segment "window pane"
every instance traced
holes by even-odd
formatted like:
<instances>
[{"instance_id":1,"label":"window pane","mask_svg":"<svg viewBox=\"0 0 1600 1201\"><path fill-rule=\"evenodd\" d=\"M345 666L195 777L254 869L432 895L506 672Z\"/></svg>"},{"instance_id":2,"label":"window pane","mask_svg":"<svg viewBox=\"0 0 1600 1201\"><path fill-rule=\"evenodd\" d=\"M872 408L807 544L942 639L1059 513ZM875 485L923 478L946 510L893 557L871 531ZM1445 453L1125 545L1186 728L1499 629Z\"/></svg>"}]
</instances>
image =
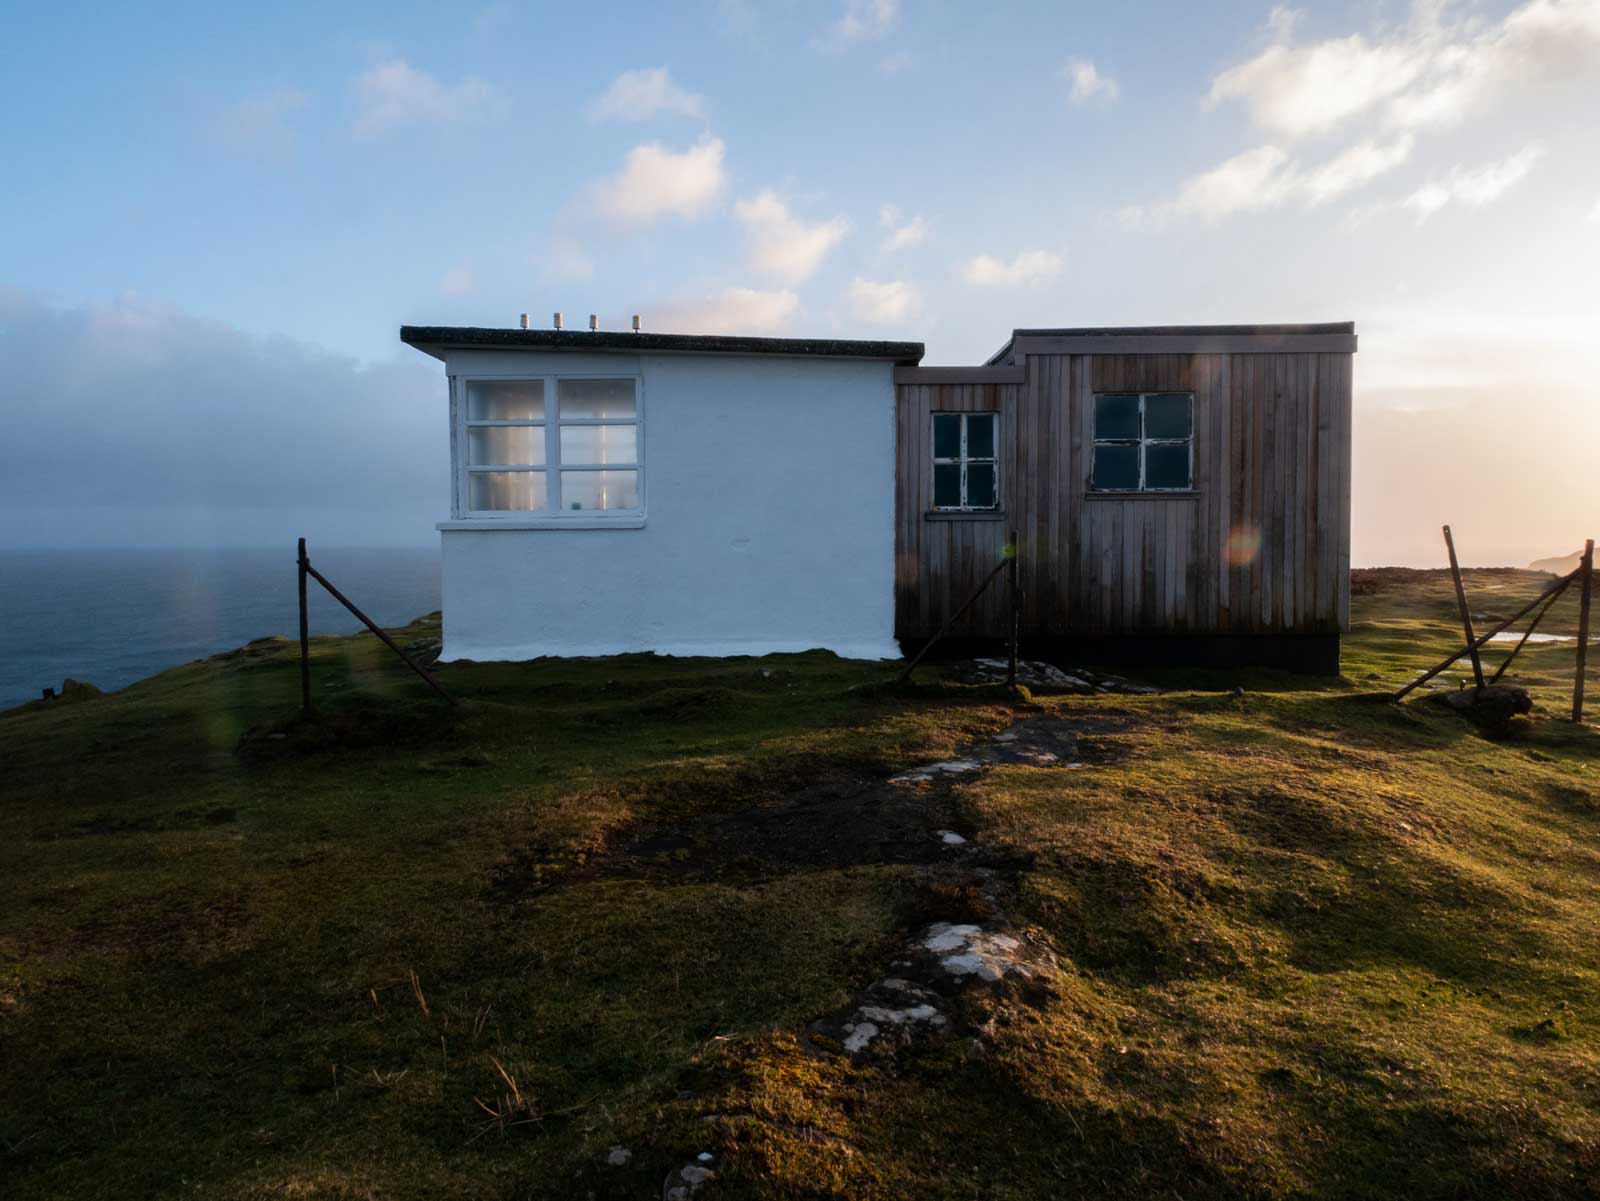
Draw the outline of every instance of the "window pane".
<instances>
[{"instance_id":1,"label":"window pane","mask_svg":"<svg viewBox=\"0 0 1600 1201\"><path fill-rule=\"evenodd\" d=\"M960 414L937 414L933 416L934 455L935 459L954 459L960 456Z\"/></svg>"},{"instance_id":2,"label":"window pane","mask_svg":"<svg viewBox=\"0 0 1600 1201\"><path fill-rule=\"evenodd\" d=\"M546 476L544 472L488 472L469 474L470 508L474 511L528 511L544 509L546 500Z\"/></svg>"},{"instance_id":3,"label":"window pane","mask_svg":"<svg viewBox=\"0 0 1600 1201\"><path fill-rule=\"evenodd\" d=\"M482 380L467 382L468 420L542 420L544 415L544 385L542 380Z\"/></svg>"},{"instance_id":4,"label":"window pane","mask_svg":"<svg viewBox=\"0 0 1600 1201\"><path fill-rule=\"evenodd\" d=\"M1191 397L1183 392L1146 395L1144 403L1144 434L1145 438L1174 439L1191 437L1192 429Z\"/></svg>"},{"instance_id":5,"label":"window pane","mask_svg":"<svg viewBox=\"0 0 1600 1201\"><path fill-rule=\"evenodd\" d=\"M1134 445L1097 445L1094 451L1093 488L1105 490L1121 490L1136 489L1139 483L1138 464L1138 447Z\"/></svg>"},{"instance_id":6,"label":"window pane","mask_svg":"<svg viewBox=\"0 0 1600 1201\"><path fill-rule=\"evenodd\" d=\"M987 414L968 415L967 422L967 454L968 458L989 459L995 458L995 416Z\"/></svg>"},{"instance_id":7,"label":"window pane","mask_svg":"<svg viewBox=\"0 0 1600 1201\"><path fill-rule=\"evenodd\" d=\"M545 461L545 429L541 426L502 426L468 428L468 465L543 465Z\"/></svg>"},{"instance_id":8,"label":"window pane","mask_svg":"<svg viewBox=\"0 0 1600 1201\"><path fill-rule=\"evenodd\" d=\"M1190 461L1189 444L1150 444L1146 446L1145 483L1146 488L1183 489L1190 487Z\"/></svg>"},{"instance_id":9,"label":"window pane","mask_svg":"<svg viewBox=\"0 0 1600 1201\"><path fill-rule=\"evenodd\" d=\"M969 507L978 508L994 507L995 501L995 466L991 463L969 463L967 470L967 503Z\"/></svg>"},{"instance_id":10,"label":"window pane","mask_svg":"<svg viewBox=\"0 0 1600 1201\"><path fill-rule=\"evenodd\" d=\"M562 503L565 510L635 509L639 507L637 472L630 470L621 471L608 470L604 471L563 471L561 475Z\"/></svg>"},{"instance_id":11,"label":"window pane","mask_svg":"<svg viewBox=\"0 0 1600 1201\"><path fill-rule=\"evenodd\" d=\"M637 413L634 381L630 379L570 379L559 381L560 414L563 419L634 419Z\"/></svg>"},{"instance_id":12,"label":"window pane","mask_svg":"<svg viewBox=\"0 0 1600 1201\"><path fill-rule=\"evenodd\" d=\"M1136 439L1140 437L1139 422L1139 397L1135 394L1104 394L1095 397L1095 439Z\"/></svg>"},{"instance_id":13,"label":"window pane","mask_svg":"<svg viewBox=\"0 0 1600 1201\"><path fill-rule=\"evenodd\" d=\"M561 459L563 463L579 464L602 463L633 464L637 462L637 426L631 425L603 426L564 426L559 430Z\"/></svg>"},{"instance_id":14,"label":"window pane","mask_svg":"<svg viewBox=\"0 0 1600 1201\"><path fill-rule=\"evenodd\" d=\"M934 466L934 507L939 508L958 508L960 504L960 467L955 464L943 464Z\"/></svg>"}]
</instances>

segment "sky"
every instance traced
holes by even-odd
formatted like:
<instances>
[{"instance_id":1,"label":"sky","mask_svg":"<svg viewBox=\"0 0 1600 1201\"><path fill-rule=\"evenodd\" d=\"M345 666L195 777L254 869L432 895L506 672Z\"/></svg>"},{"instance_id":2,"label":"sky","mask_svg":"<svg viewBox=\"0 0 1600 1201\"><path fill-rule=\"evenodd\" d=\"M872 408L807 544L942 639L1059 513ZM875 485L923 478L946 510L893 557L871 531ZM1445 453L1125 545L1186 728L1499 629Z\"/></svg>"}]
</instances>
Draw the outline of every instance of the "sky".
<instances>
[{"instance_id":1,"label":"sky","mask_svg":"<svg viewBox=\"0 0 1600 1201\"><path fill-rule=\"evenodd\" d=\"M1600 532L1600 0L1326 4L972 4L948 0L724 0L693 4L22 5L4 0L0 150L0 411L14 418L0 446L0 547L174 546L428 544L447 508L448 446L442 366L397 343L400 323L515 326L519 313L623 329L634 312L654 331L915 338L931 363L979 363L1020 326L1356 320L1355 563L1437 565L1448 520L1467 564L1527 563Z\"/></svg>"}]
</instances>

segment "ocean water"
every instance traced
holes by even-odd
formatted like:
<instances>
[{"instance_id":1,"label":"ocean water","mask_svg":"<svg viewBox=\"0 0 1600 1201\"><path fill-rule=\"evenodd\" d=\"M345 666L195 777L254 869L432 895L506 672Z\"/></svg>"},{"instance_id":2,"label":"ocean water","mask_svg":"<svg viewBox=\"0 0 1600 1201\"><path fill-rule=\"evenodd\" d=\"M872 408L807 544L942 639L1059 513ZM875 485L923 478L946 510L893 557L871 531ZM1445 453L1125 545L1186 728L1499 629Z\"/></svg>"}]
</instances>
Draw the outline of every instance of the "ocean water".
<instances>
[{"instance_id":1,"label":"ocean water","mask_svg":"<svg viewBox=\"0 0 1600 1201\"><path fill-rule=\"evenodd\" d=\"M293 547L268 549L200 551L0 551L0 710L38 697L45 686L59 689L64 678L84 680L107 690L121 688L156 672L269 635L298 636L297 578ZM400 625L440 607L439 556L436 548L311 549L311 562L380 626ZM345 634L362 629L360 623L313 581L309 582L309 622L312 633Z\"/></svg>"}]
</instances>

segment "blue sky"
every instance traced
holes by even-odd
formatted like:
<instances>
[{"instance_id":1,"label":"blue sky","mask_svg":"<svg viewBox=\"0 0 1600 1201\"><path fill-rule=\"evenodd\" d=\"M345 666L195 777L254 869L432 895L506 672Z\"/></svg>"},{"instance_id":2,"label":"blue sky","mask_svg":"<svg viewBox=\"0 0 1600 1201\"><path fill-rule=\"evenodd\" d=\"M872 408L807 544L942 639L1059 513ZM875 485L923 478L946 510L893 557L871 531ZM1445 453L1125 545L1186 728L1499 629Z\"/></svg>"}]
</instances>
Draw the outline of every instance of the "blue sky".
<instances>
[{"instance_id":1,"label":"blue sky","mask_svg":"<svg viewBox=\"0 0 1600 1201\"><path fill-rule=\"evenodd\" d=\"M1477 533L1483 560L1557 552L1600 519L1588 468L1599 448L1594 286L1600 264L1600 0L1315 6L971 4L885 0L760 4L682 5L313 5L15 9L0 57L7 187L0 190L0 348L13 367L0 389L50 444L9 448L0 544L277 541L294 521L342 541L427 541L445 495L437 366L396 345L401 322L511 325L522 310L544 325L555 308L617 328L638 311L649 328L920 338L931 362L977 362L1019 325L1356 319L1358 327L1357 561L1430 561L1440 518ZM305 444L321 466L290 491L248 458L251 447ZM64 507L23 491L87 461L101 482ZM344 442L377 420L390 462ZM97 435L82 432L85 411L105 418Z\"/></svg>"}]
</instances>

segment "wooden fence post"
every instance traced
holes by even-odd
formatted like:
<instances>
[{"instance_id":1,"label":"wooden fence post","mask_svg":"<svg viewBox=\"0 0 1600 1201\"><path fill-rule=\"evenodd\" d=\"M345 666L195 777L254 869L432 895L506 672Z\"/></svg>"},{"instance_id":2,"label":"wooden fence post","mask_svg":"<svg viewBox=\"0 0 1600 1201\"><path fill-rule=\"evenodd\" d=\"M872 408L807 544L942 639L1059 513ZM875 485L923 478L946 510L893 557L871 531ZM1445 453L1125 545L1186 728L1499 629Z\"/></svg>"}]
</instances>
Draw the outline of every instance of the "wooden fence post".
<instances>
[{"instance_id":1,"label":"wooden fence post","mask_svg":"<svg viewBox=\"0 0 1600 1201\"><path fill-rule=\"evenodd\" d=\"M1575 687L1574 691L1573 722L1583 721L1583 711L1587 650L1590 633L1590 619L1594 556L1594 540L1588 538L1580 565L1581 584Z\"/></svg>"},{"instance_id":2,"label":"wooden fence post","mask_svg":"<svg viewBox=\"0 0 1600 1201\"><path fill-rule=\"evenodd\" d=\"M309 715L311 711L311 701L308 636L307 585L308 562L305 538L298 538L297 555L301 691L303 713Z\"/></svg>"},{"instance_id":3,"label":"wooden fence post","mask_svg":"<svg viewBox=\"0 0 1600 1201\"><path fill-rule=\"evenodd\" d=\"M1007 548L1009 559L1010 642L1010 648L1008 672L1008 685L1012 688L1016 688L1018 667L1020 626L1020 606L1018 590L1018 546L1017 531L1011 530Z\"/></svg>"},{"instance_id":4,"label":"wooden fence post","mask_svg":"<svg viewBox=\"0 0 1600 1201\"><path fill-rule=\"evenodd\" d=\"M1479 652L1475 645L1475 638L1471 616L1466 597L1450 527L1446 524L1443 528L1443 535L1447 545L1450 568L1475 678L1476 686L1480 689L1486 686Z\"/></svg>"}]
</instances>

